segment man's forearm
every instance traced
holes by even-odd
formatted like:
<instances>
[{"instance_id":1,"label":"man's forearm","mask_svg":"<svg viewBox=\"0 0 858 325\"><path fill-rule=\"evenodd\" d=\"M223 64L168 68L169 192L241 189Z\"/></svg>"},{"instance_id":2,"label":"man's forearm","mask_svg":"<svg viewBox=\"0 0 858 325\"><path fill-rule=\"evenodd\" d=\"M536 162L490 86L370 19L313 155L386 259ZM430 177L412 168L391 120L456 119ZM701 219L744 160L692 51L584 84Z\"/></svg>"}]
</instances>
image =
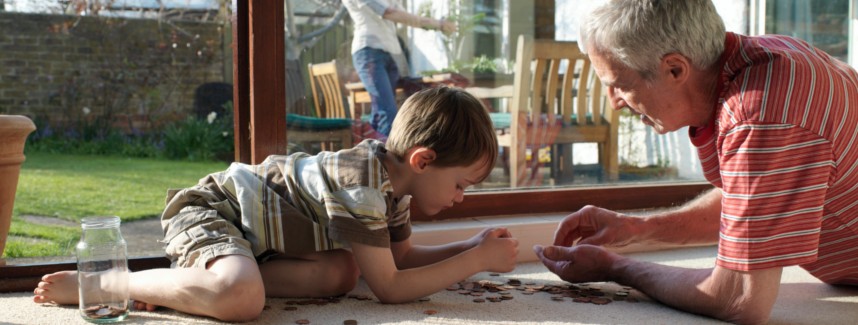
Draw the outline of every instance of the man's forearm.
<instances>
[{"instance_id":1,"label":"man's forearm","mask_svg":"<svg viewBox=\"0 0 858 325\"><path fill-rule=\"evenodd\" d=\"M643 231L648 237L642 238L642 242L653 242L683 244L698 244L717 243L719 236L721 205L721 190L716 188L688 203L678 209L667 212L654 214L644 218L646 227L651 231Z\"/></svg>"},{"instance_id":2,"label":"man's forearm","mask_svg":"<svg viewBox=\"0 0 858 325\"><path fill-rule=\"evenodd\" d=\"M633 260L629 258L622 257L615 262L609 273L611 278L616 282L634 287L643 292L652 298L677 309L708 316L736 323L750 324L763 323L767 321L777 295L781 272L781 268L751 272L737 272L721 268L707 269L689 269Z\"/></svg>"}]
</instances>

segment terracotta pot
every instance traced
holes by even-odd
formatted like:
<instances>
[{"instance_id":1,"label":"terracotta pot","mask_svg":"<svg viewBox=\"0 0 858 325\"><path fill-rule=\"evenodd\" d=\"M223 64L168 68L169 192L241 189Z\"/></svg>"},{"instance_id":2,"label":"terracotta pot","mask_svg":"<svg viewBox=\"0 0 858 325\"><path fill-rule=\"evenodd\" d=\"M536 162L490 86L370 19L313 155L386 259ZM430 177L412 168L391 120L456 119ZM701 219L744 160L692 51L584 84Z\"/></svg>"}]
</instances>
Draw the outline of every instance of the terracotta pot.
<instances>
[{"instance_id":1,"label":"terracotta pot","mask_svg":"<svg viewBox=\"0 0 858 325\"><path fill-rule=\"evenodd\" d=\"M26 140L29 134L36 129L34 123L28 118L24 116L12 115L0 115L0 257L4 251L7 237L11 222L13 207L21 165L25 159L23 152ZM0 266L5 265L5 259L0 258Z\"/></svg>"}]
</instances>

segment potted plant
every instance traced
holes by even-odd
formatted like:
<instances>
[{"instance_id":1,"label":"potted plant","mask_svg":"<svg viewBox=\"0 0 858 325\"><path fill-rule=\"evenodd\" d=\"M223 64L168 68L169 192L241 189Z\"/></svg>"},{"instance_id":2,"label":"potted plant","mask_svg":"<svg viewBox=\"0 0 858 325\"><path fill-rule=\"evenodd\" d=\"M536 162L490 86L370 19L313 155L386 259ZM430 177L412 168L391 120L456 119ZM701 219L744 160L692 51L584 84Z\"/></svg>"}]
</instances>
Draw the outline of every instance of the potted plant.
<instances>
[{"instance_id":1,"label":"potted plant","mask_svg":"<svg viewBox=\"0 0 858 325\"><path fill-rule=\"evenodd\" d=\"M37 128L28 117L17 115L0 115L0 255L1 257L5 247L6 241L11 222L13 206L21 165L25 159L23 151L27 136ZM0 257L0 266L5 265L5 259Z\"/></svg>"}]
</instances>

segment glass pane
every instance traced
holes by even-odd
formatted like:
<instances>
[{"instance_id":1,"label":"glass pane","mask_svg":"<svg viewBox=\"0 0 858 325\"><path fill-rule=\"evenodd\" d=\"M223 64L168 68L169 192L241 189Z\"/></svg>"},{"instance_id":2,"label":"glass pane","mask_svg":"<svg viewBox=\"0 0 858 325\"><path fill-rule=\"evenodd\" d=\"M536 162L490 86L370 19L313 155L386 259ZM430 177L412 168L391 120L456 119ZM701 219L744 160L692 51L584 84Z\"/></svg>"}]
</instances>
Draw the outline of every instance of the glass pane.
<instances>
[{"instance_id":1,"label":"glass pane","mask_svg":"<svg viewBox=\"0 0 858 325\"><path fill-rule=\"evenodd\" d=\"M123 1L86 1L0 0L0 43L4 49L0 53L0 114L25 115L34 121L37 128L30 136L25 149L26 157L18 183L10 235L3 254L8 264L54 261L74 261L73 248L80 234L80 218L97 215L119 215L122 219L122 230L128 243L129 256L163 256L162 233L159 219L167 189L191 186L208 173L224 169L233 158L232 117L232 34L230 22L231 9L229 0Z\"/></svg>"},{"instance_id":2,"label":"glass pane","mask_svg":"<svg viewBox=\"0 0 858 325\"><path fill-rule=\"evenodd\" d=\"M766 0L766 33L788 35L802 39L814 46L847 63L848 53L849 11L849 0Z\"/></svg>"},{"instance_id":3,"label":"glass pane","mask_svg":"<svg viewBox=\"0 0 858 325\"><path fill-rule=\"evenodd\" d=\"M389 53L401 77L397 84L394 101L399 105L410 94L417 90L442 84L464 87L490 88L513 85L518 35L567 41L576 41L578 12L589 4L581 0L539 1L482 0L454 0L446 1L410 0L400 2L402 10L414 16L436 19L443 18L457 23L458 31L448 36L432 28L427 29L400 23L394 29L399 41L394 53ZM341 138L333 131L290 125L288 134L290 150L314 153L327 148L340 148L342 142L354 144L365 138L379 137L372 125L371 100L353 63L353 55L368 44L354 41L356 18L348 12L341 16L344 5L339 1L308 2L286 0L288 90L288 113L312 119L314 123L336 124L326 112L326 97L345 102L346 118L353 131L351 140L322 146L321 141ZM615 130L602 141L617 141L614 149L602 142L561 143L561 138L585 137L586 131L563 130L557 138L531 145L523 155L527 170L523 183L519 177L518 187L586 186L646 182L703 181L696 150L688 139L686 129L666 135L658 135L625 112L620 112ZM319 83L314 97L307 65L328 63L335 60L340 91L329 97L322 96ZM516 155L502 146L496 169L486 181L470 190L497 190L512 188L510 155ZM507 98L491 98L483 100L491 113L499 135L510 135L511 103ZM718 8L729 17L745 17L732 24L747 29L747 7L744 1L730 1ZM586 122L592 125L593 114L586 113ZM615 157L614 169L609 164L612 153ZM569 63L561 63L562 69Z\"/></svg>"}]
</instances>

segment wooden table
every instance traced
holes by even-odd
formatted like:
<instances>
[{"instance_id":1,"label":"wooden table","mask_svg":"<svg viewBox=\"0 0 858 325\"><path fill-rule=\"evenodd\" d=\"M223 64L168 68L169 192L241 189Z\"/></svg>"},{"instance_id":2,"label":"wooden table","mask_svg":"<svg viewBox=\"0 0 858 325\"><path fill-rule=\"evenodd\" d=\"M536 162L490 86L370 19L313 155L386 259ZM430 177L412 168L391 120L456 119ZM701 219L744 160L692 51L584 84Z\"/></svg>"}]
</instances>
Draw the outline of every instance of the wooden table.
<instances>
[{"instance_id":1,"label":"wooden table","mask_svg":"<svg viewBox=\"0 0 858 325\"><path fill-rule=\"evenodd\" d=\"M501 87L500 93L507 94L511 97L512 79L512 75L484 74L486 75L466 76L470 83L470 86L478 92L485 92L492 93L487 97L497 97L495 92L490 91L488 88L493 88L502 85L508 85L508 87ZM353 119L359 119L362 114L362 109L358 111L358 105L368 104L371 103L371 97L365 88L362 82L350 82L345 84L345 87L348 91L348 103L351 115ZM422 82L428 84L445 84L454 85L453 82L457 78L449 74L437 74L430 76L426 76L422 78ZM396 93L397 103L405 99L405 90L402 88L397 88Z\"/></svg>"}]
</instances>

